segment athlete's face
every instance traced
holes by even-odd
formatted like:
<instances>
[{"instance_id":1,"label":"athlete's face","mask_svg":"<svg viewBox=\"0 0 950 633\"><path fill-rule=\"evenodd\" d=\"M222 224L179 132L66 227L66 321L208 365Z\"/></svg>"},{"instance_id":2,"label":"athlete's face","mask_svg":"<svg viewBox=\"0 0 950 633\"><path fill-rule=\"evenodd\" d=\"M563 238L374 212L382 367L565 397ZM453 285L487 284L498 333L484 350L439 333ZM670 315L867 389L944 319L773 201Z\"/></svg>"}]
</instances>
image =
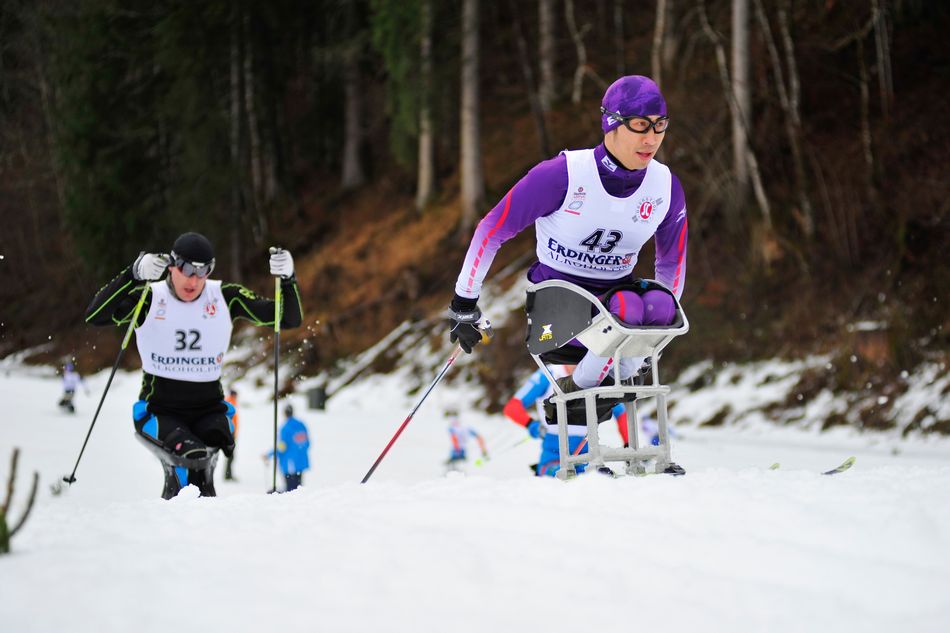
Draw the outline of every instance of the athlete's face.
<instances>
[{"instance_id":1,"label":"athlete's face","mask_svg":"<svg viewBox=\"0 0 950 633\"><path fill-rule=\"evenodd\" d=\"M187 276L183 274L179 268L175 266L169 267L172 283L176 296L181 300L187 302L193 301L198 298L201 294L205 285L206 279L197 275Z\"/></svg>"},{"instance_id":2,"label":"athlete's face","mask_svg":"<svg viewBox=\"0 0 950 633\"><path fill-rule=\"evenodd\" d=\"M665 136L665 132L658 135L652 127L645 133L638 133L628 129L624 124L605 134L605 145L612 155L616 157L627 169L636 170L645 168L654 157ZM660 115L652 115L648 117L651 121L655 121Z\"/></svg>"}]
</instances>

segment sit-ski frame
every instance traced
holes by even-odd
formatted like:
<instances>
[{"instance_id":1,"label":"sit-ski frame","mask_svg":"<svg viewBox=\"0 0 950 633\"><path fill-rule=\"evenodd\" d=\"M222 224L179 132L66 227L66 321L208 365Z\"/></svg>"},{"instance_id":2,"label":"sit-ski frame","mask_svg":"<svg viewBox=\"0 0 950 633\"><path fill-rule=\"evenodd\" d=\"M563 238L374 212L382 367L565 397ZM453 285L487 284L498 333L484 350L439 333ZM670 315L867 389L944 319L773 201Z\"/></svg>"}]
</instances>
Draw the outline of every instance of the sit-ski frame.
<instances>
[{"instance_id":1,"label":"sit-ski frame","mask_svg":"<svg viewBox=\"0 0 950 633\"><path fill-rule=\"evenodd\" d=\"M560 280L549 280L529 287L526 308L528 319L527 347L538 367L544 372L556 392L551 401L556 405L560 462L557 477L563 480L576 475L575 464L588 462L592 468L603 466L605 462L625 462L627 475L646 475L646 463L655 459L655 472L663 472L671 463L667 408L667 398L670 388L659 383L659 354L674 338L688 332L689 324L679 302L673 294L676 310L675 322L668 326L623 326L597 297L576 285ZM589 388L566 394L559 387L550 371L540 357L545 353L562 347L575 338L596 355L613 358L614 385ZM630 448L612 448L600 444L595 403L597 396L622 398L625 394L636 394L636 400L625 403ZM571 455L568 448L567 421L567 401L581 398L585 399L589 454ZM658 429L658 446L641 446L636 402L643 397L655 397ZM635 384L637 375L623 383L620 379L620 359L644 356L650 363L652 380L650 384ZM656 281L643 281L644 288L666 288Z\"/></svg>"}]
</instances>

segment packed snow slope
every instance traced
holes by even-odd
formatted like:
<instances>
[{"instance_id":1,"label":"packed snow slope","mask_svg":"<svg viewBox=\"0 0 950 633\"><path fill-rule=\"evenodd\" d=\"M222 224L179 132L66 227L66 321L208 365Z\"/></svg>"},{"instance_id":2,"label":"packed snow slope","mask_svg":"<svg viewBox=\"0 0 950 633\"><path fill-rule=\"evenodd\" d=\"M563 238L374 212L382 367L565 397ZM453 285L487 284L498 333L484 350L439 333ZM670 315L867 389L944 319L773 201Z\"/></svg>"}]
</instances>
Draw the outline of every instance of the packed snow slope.
<instances>
[{"instance_id":1,"label":"packed snow slope","mask_svg":"<svg viewBox=\"0 0 950 633\"><path fill-rule=\"evenodd\" d=\"M267 495L272 472L261 457L271 444L273 411L267 388L250 377L236 385L242 395L235 483L218 480L218 498L199 498L193 487L163 502L160 465L132 436L131 404L136 398L139 374L117 374L71 488L55 496L49 488L71 470L109 373L87 379L91 395L79 392L75 416L58 412L59 383L51 369L25 368L10 361L0 367L0 477L5 483L13 445L22 451L11 520L21 515L31 471L42 473L41 497L8 556L0 557L0 629L9 633L107 631L121 632L423 631L770 631L950 631L950 445L946 441L805 431L756 423L710 430L681 425L673 457L689 471L686 477L609 478L590 474L568 483L532 477L527 466L537 460L538 444L512 423L479 411L474 394L443 385L435 390L367 485L358 483L413 405L404 373L359 380L330 400L327 411L308 411L303 397L291 399L312 433L314 468L294 494ZM487 440L492 460L476 466L474 450L465 474L443 475L449 443L443 411L452 405ZM840 476L819 475L853 454L858 462ZM683 400L674 409L681 417L703 418ZM604 442L617 442L616 428L605 423Z\"/></svg>"}]
</instances>

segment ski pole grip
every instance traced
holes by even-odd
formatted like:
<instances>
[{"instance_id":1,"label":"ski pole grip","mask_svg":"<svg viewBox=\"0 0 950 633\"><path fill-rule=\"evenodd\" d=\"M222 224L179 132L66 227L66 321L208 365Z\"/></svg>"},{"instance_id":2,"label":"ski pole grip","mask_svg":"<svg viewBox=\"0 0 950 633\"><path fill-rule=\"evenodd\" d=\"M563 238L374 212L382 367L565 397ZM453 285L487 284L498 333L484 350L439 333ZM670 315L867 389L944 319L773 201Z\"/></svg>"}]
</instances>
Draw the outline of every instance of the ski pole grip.
<instances>
[{"instance_id":1,"label":"ski pole grip","mask_svg":"<svg viewBox=\"0 0 950 633\"><path fill-rule=\"evenodd\" d=\"M481 333L481 342L484 344L488 344L493 336L494 334L490 321L488 319L484 319L478 323L478 328Z\"/></svg>"},{"instance_id":2,"label":"ski pole grip","mask_svg":"<svg viewBox=\"0 0 950 633\"><path fill-rule=\"evenodd\" d=\"M274 330L278 335L280 331L280 323L282 319L282 295L281 282L279 277L275 277L275 309Z\"/></svg>"}]
</instances>

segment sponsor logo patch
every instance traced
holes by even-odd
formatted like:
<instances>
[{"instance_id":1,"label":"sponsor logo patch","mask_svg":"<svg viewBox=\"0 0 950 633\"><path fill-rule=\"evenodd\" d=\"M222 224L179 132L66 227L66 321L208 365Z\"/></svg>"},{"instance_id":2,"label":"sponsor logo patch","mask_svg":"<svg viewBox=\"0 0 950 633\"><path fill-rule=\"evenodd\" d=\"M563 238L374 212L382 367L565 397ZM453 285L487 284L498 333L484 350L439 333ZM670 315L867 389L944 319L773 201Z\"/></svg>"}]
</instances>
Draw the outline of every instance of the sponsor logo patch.
<instances>
[{"instance_id":1,"label":"sponsor logo patch","mask_svg":"<svg viewBox=\"0 0 950 633\"><path fill-rule=\"evenodd\" d=\"M583 186L579 186L572 195L572 201L567 204L568 208L563 210L573 215L580 215L579 211L585 202L587 193L585 191Z\"/></svg>"},{"instance_id":2,"label":"sponsor logo patch","mask_svg":"<svg viewBox=\"0 0 950 633\"><path fill-rule=\"evenodd\" d=\"M655 210L661 206L663 202L663 198L644 198L640 200L638 208L637 215L633 216L633 221L648 221L652 216Z\"/></svg>"}]
</instances>

